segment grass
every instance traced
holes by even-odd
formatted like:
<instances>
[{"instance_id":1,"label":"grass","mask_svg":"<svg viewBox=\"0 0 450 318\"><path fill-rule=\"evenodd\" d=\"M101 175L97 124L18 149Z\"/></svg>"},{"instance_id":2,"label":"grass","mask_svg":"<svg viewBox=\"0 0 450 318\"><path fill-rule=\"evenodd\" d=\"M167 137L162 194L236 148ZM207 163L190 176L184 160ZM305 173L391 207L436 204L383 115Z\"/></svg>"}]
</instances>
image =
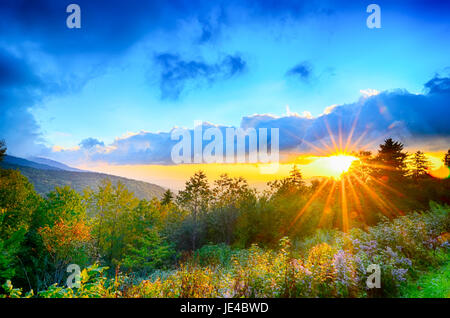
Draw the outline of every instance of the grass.
<instances>
[{"instance_id":1,"label":"grass","mask_svg":"<svg viewBox=\"0 0 450 318\"><path fill-rule=\"evenodd\" d=\"M431 271L426 273L420 277L417 281L409 283L402 291L402 297L409 298L450 298L450 253L447 253L447 260L445 264L437 269Z\"/></svg>"}]
</instances>

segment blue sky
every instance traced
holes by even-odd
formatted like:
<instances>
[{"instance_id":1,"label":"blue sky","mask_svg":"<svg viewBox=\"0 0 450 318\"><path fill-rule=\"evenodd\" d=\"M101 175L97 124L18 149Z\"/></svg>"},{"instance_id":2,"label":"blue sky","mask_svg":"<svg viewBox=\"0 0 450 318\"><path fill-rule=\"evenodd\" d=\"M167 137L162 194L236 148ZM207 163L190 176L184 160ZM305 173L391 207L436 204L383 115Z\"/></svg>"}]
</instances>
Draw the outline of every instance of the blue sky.
<instances>
[{"instance_id":1,"label":"blue sky","mask_svg":"<svg viewBox=\"0 0 450 318\"><path fill-rule=\"evenodd\" d=\"M361 90L392 91L398 89L406 90L412 99L417 94L427 99L435 112L448 117L450 62L450 4L436 1L373 1L381 6L382 29L367 29L366 1L115 1L71 1L2 1L0 8L0 87L1 115L0 137L5 138L11 154L22 156L38 155L54 158L73 165L88 158L78 150L96 139L98 147L108 146L141 131L153 134L168 132L175 126L192 128L195 119L225 126L240 126L247 117L255 114L297 118L307 112L315 119L330 105L370 105L371 98L397 100L387 93L361 100ZM392 109L395 118L379 124L377 132L397 121L404 121L404 129L398 136L419 142L431 136L448 142L450 129L438 128L430 132L417 125L414 118L421 118L423 109L418 106L412 110L416 117L407 119L401 110L410 106L393 102L398 109ZM82 29L78 30L65 28L65 7L70 3L78 3L81 8ZM445 94L436 99L423 84L431 82ZM160 151L154 149L138 163L152 163L151 153ZM73 150L54 153L55 147ZM101 155L102 160L118 162ZM130 152L130 164L136 155Z\"/></svg>"}]
</instances>

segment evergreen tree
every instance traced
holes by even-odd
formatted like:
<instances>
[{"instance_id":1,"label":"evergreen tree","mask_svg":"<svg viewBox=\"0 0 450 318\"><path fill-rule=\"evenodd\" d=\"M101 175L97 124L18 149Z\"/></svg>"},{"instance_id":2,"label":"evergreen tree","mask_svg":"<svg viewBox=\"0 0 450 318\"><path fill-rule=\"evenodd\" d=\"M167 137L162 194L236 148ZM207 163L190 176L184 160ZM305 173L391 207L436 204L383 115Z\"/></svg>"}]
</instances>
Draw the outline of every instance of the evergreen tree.
<instances>
[{"instance_id":1,"label":"evergreen tree","mask_svg":"<svg viewBox=\"0 0 450 318\"><path fill-rule=\"evenodd\" d=\"M447 153L444 156L443 163L444 161L445 166L450 167L450 148Z\"/></svg>"},{"instance_id":2,"label":"evergreen tree","mask_svg":"<svg viewBox=\"0 0 450 318\"><path fill-rule=\"evenodd\" d=\"M412 156L411 161L410 159L411 170L410 174L414 179L418 179L423 176L427 174L427 171L430 166L430 163L423 152L419 150L415 153Z\"/></svg>"},{"instance_id":3,"label":"evergreen tree","mask_svg":"<svg viewBox=\"0 0 450 318\"><path fill-rule=\"evenodd\" d=\"M200 228L199 217L207 211L210 199L211 199L211 191L205 174L203 171L199 171L186 182L184 190L180 191L177 197L177 202L181 207L187 209L191 213L192 221L191 237L192 247L193 251L197 247L198 239L200 232Z\"/></svg>"},{"instance_id":4,"label":"evergreen tree","mask_svg":"<svg viewBox=\"0 0 450 318\"><path fill-rule=\"evenodd\" d=\"M377 176L382 176L393 177L394 179L398 179L405 176L406 172L406 161L408 154L403 151L404 146L401 142L395 141L391 138L389 138L384 141L384 144L380 144L380 148L377 155L374 160L376 169L374 169Z\"/></svg>"},{"instance_id":5,"label":"evergreen tree","mask_svg":"<svg viewBox=\"0 0 450 318\"><path fill-rule=\"evenodd\" d=\"M168 189L164 192L163 197L161 200L161 204L163 205L167 205L171 203L174 197L173 192L169 189Z\"/></svg>"},{"instance_id":6,"label":"evergreen tree","mask_svg":"<svg viewBox=\"0 0 450 318\"><path fill-rule=\"evenodd\" d=\"M277 195L288 194L292 194L300 192L305 189L305 185L301 171L300 171L295 164L289 174L289 176L281 180L277 180L269 182L268 181L268 185L273 193Z\"/></svg>"}]
</instances>

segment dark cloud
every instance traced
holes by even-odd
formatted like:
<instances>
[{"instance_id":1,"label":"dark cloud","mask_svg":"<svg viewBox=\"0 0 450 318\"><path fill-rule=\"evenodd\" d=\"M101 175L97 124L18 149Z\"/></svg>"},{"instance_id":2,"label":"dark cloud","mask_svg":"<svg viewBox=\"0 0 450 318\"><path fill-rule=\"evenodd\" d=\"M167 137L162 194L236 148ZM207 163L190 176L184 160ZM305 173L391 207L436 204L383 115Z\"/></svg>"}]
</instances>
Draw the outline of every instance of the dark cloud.
<instances>
[{"instance_id":1,"label":"dark cloud","mask_svg":"<svg viewBox=\"0 0 450 318\"><path fill-rule=\"evenodd\" d=\"M43 90L47 89L45 84L30 65L20 57L15 55L10 52L0 48L0 138L4 138L7 142L8 152L20 155L35 151L44 149L39 132L39 127L29 109L34 105L36 101L41 100Z\"/></svg>"},{"instance_id":2,"label":"dark cloud","mask_svg":"<svg viewBox=\"0 0 450 318\"><path fill-rule=\"evenodd\" d=\"M6 140L9 153L19 156L25 156L49 151L41 136L41 130L31 111L40 105L43 100L51 96L60 95L79 90L87 81L95 75L95 68L83 74L71 73L68 67L52 74L44 73L39 70L39 65L32 64L24 49L20 47L14 50L8 50L0 45L0 137Z\"/></svg>"},{"instance_id":3,"label":"dark cloud","mask_svg":"<svg viewBox=\"0 0 450 318\"><path fill-rule=\"evenodd\" d=\"M289 76L294 76L298 78L303 81L308 81L312 75L313 69L312 70L312 66L308 61L304 61L300 63L294 66L294 67L287 71L286 75Z\"/></svg>"},{"instance_id":4,"label":"dark cloud","mask_svg":"<svg viewBox=\"0 0 450 318\"><path fill-rule=\"evenodd\" d=\"M4 38L13 41L21 41L26 40L40 43L43 50L55 54L64 54L68 55L81 54L104 53L108 55L115 54L126 49L150 31L160 28L170 28L174 26L172 17L180 17L183 11L189 16L193 12L190 5L185 1L151 1L129 0L125 1L119 0L100 1L82 0L73 1L67 0L3 0L0 5L0 13L2 17L0 24L0 35ZM68 15L65 8L72 3L77 3L81 8L81 29L67 29L66 24L66 19Z\"/></svg>"},{"instance_id":5,"label":"dark cloud","mask_svg":"<svg viewBox=\"0 0 450 318\"><path fill-rule=\"evenodd\" d=\"M35 86L40 84L40 79L32 72L29 64L23 61L19 58L10 53L5 50L0 50L0 89L5 90L5 89L18 86L23 87L28 87Z\"/></svg>"},{"instance_id":6,"label":"dark cloud","mask_svg":"<svg viewBox=\"0 0 450 318\"><path fill-rule=\"evenodd\" d=\"M434 78L429 81L424 85L426 90L430 93L432 94L437 93L437 94L450 92L450 78L444 78L446 77L440 78L439 76L435 76Z\"/></svg>"},{"instance_id":7,"label":"dark cloud","mask_svg":"<svg viewBox=\"0 0 450 318\"><path fill-rule=\"evenodd\" d=\"M210 84L219 80L225 80L241 73L246 69L246 62L238 55L228 55L222 60L216 63L210 64L202 61L188 60L183 60L179 55L167 53L155 55L155 62L161 67L160 84L161 95L162 99L177 99L185 88L189 85L200 85L205 82Z\"/></svg>"},{"instance_id":8,"label":"dark cloud","mask_svg":"<svg viewBox=\"0 0 450 318\"><path fill-rule=\"evenodd\" d=\"M82 148L86 149L90 149L96 146L104 146L104 142L102 141L97 140L99 139L89 137L89 138L84 139L80 142L79 146Z\"/></svg>"},{"instance_id":9,"label":"dark cloud","mask_svg":"<svg viewBox=\"0 0 450 318\"><path fill-rule=\"evenodd\" d=\"M200 15L198 19L201 28L201 32L198 41L199 44L203 44L215 41L220 35L223 27L228 25L229 23L227 12L223 6L218 6L218 8L205 13Z\"/></svg>"}]
</instances>

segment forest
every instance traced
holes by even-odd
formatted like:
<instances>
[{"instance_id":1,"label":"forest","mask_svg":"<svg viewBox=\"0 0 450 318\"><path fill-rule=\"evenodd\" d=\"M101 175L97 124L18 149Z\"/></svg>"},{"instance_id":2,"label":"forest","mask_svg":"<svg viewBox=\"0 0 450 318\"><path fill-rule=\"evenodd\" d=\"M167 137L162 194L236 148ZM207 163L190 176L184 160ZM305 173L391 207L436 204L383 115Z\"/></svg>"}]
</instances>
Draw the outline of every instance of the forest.
<instances>
[{"instance_id":1,"label":"forest","mask_svg":"<svg viewBox=\"0 0 450 318\"><path fill-rule=\"evenodd\" d=\"M318 178L305 181L300 168L294 166L289 176L268 183L265 191L257 191L243 178L234 178L225 174L216 180L209 180L203 171L196 172L177 194L168 189L161 199L140 200L120 182L115 184L106 179L96 188L85 188L81 194L68 186L58 187L44 195L38 194L25 176L15 169L0 169L0 297L341 297L449 297L450 227L450 180L447 175L439 177L430 175L430 164L422 150L407 154L402 143L388 137L375 152L363 151L351 154L358 158L340 178ZM379 265L381 273L381 288L369 288L366 283L367 267L371 264ZM70 264L76 264L81 270L77 286L68 286ZM442 159L447 173L450 166L450 149ZM8 149L3 141L0 145L0 161ZM430 288L428 277L442 277Z\"/></svg>"}]
</instances>

